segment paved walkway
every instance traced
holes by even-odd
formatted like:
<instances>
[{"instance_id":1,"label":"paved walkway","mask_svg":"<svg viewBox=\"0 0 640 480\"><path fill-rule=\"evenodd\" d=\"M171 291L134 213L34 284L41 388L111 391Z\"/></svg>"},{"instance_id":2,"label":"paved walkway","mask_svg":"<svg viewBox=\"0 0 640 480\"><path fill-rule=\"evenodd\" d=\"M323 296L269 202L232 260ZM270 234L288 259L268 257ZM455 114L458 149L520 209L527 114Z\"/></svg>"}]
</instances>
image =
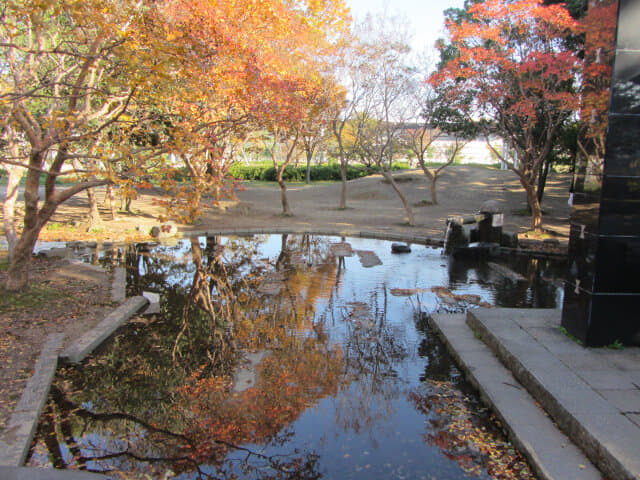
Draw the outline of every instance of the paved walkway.
<instances>
[{"instance_id":1,"label":"paved walkway","mask_svg":"<svg viewBox=\"0 0 640 480\"><path fill-rule=\"evenodd\" d=\"M600 477L590 463L580 458L567 441L562 439L565 434L609 480L623 480L640 479L640 348L627 347L620 350L584 348L560 332L560 310L502 309L476 309L465 315L434 315L432 322L487 401L492 404L518 446L527 456L540 477L546 479L587 479ZM564 433L560 433L538 409L536 403L542 407ZM522 394L524 389L536 400L529 404Z\"/></svg>"}]
</instances>

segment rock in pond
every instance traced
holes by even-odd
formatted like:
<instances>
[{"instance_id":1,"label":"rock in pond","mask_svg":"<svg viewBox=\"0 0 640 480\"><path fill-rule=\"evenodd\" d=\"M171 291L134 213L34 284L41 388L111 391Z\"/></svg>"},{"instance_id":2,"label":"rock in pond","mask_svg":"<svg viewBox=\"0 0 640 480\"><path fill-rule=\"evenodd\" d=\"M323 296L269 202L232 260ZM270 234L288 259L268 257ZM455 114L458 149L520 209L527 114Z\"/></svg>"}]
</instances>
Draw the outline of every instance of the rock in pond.
<instances>
[{"instance_id":1,"label":"rock in pond","mask_svg":"<svg viewBox=\"0 0 640 480\"><path fill-rule=\"evenodd\" d=\"M410 246L406 244L396 243L392 243L391 248L391 252L394 253L409 253L411 252L411 248Z\"/></svg>"}]
</instances>

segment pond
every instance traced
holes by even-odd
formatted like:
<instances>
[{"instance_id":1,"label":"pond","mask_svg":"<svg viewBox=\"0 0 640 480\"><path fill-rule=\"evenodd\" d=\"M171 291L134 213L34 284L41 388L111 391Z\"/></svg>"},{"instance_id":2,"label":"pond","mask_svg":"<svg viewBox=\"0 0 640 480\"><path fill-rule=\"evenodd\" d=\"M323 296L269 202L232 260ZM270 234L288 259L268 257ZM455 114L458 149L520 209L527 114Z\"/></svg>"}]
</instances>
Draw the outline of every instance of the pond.
<instances>
[{"instance_id":1,"label":"pond","mask_svg":"<svg viewBox=\"0 0 640 480\"><path fill-rule=\"evenodd\" d=\"M60 368L28 463L33 466L82 469L108 473L112 478L247 479L287 478L308 479L396 478L401 479L532 478L526 463L503 437L499 427L461 375L445 348L428 326L427 315L436 311L462 311L482 305L553 308L562 304L558 281L565 269L561 262L519 257L489 263L460 261L440 255L441 249L413 245L410 253L392 254L390 241L310 235L258 235L249 237L193 237L170 245L140 244L88 253L87 260L126 267L129 295L153 292L161 300L146 314L134 318L80 366Z\"/></svg>"}]
</instances>

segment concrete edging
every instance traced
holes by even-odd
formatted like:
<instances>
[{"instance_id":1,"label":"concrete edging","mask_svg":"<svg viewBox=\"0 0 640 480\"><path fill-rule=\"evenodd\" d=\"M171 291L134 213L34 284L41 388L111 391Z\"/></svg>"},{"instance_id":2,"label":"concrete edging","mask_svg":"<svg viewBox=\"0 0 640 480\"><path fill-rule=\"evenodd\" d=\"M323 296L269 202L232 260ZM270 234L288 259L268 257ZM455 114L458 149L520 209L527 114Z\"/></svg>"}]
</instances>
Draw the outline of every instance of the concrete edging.
<instances>
[{"instance_id":1,"label":"concrete edging","mask_svg":"<svg viewBox=\"0 0 640 480\"><path fill-rule=\"evenodd\" d=\"M79 363L107 338L119 327L131 317L147 305L148 301L145 297L140 296L131 297L123 304L118 307L95 327L84 335L60 354L60 359L66 363Z\"/></svg>"},{"instance_id":2,"label":"concrete edging","mask_svg":"<svg viewBox=\"0 0 640 480\"><path fill-rule=\"evenodd\" d=\"M39 468L29 467L6 467L0 466L0 479L5 480L105 480L110 478L103 475L80 471L68 470L59 470Z\"/></svg>"},{"instance_id":3,"label":"concrete edging","mask_svg":"<svg viewBox=\"0 0 640 480\"><path fill-rule=\"evenodd\" d=\"M9 419L6 428L0 436L0 465L14 467L22 466L27 456L37 428L39 418L44 408L49 392L50 386L56 371L58 358L58 352L62 346L64 334L49 334L34 368L34 373L28 381L20 399Z\"/></svg>"},{"instance_id":4,"label":"concrete edging","mask_svg":"<svg viewBox=\"0 0 640 480\"><path fill-rule=\"evenodd\" d=\"M310 229L302 227L298 228L261 228L251 229L247 228L237 229L207 230L195 231L179 231L175 238L187 238L192 236L219 235L223 236L236 235L236 236L270 234L274 235L281 234L290 234L294 235L311 234L334 236L369 238L383 240L388 240L403 241L409 243L421 244L433 246L443 246L443 240L420 235L388 232L384 231L372 231L331 228L316 228Z\"/></svg>"}]
</instances>

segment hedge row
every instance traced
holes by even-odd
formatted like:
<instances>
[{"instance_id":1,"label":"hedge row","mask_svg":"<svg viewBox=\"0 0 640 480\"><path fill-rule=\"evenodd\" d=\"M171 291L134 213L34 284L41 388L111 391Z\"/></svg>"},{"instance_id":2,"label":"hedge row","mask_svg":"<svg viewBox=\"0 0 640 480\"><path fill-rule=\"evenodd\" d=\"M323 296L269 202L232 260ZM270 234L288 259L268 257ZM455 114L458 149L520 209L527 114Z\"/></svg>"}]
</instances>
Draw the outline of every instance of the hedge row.
<instances>
[{"instance_id":1,"label":"hedge row","mask_svg":"<svg viewBox=\"0 0 640 480\"><path fill-rule=\"evenodd\" d=\"M272 181L276 181L276 172L275 167L261 164L253 165L235 164L230 167L229 172L234 178L241 180L249 180ZM310 177L311 181L338 181L341 179L340 170L340 165L336 163L329 164L312 165L310 169ZM301 165L297 167L288 164L283 173L283 180L290 182L301 182L305 180L306 176L306 165ZM363 166L353 166L349 165L347 168L347 179L350 180L370 175L373 171ZM408 168L406 164L393 164L393 170L405 169Z\"/></svg>"}]
</instances>

